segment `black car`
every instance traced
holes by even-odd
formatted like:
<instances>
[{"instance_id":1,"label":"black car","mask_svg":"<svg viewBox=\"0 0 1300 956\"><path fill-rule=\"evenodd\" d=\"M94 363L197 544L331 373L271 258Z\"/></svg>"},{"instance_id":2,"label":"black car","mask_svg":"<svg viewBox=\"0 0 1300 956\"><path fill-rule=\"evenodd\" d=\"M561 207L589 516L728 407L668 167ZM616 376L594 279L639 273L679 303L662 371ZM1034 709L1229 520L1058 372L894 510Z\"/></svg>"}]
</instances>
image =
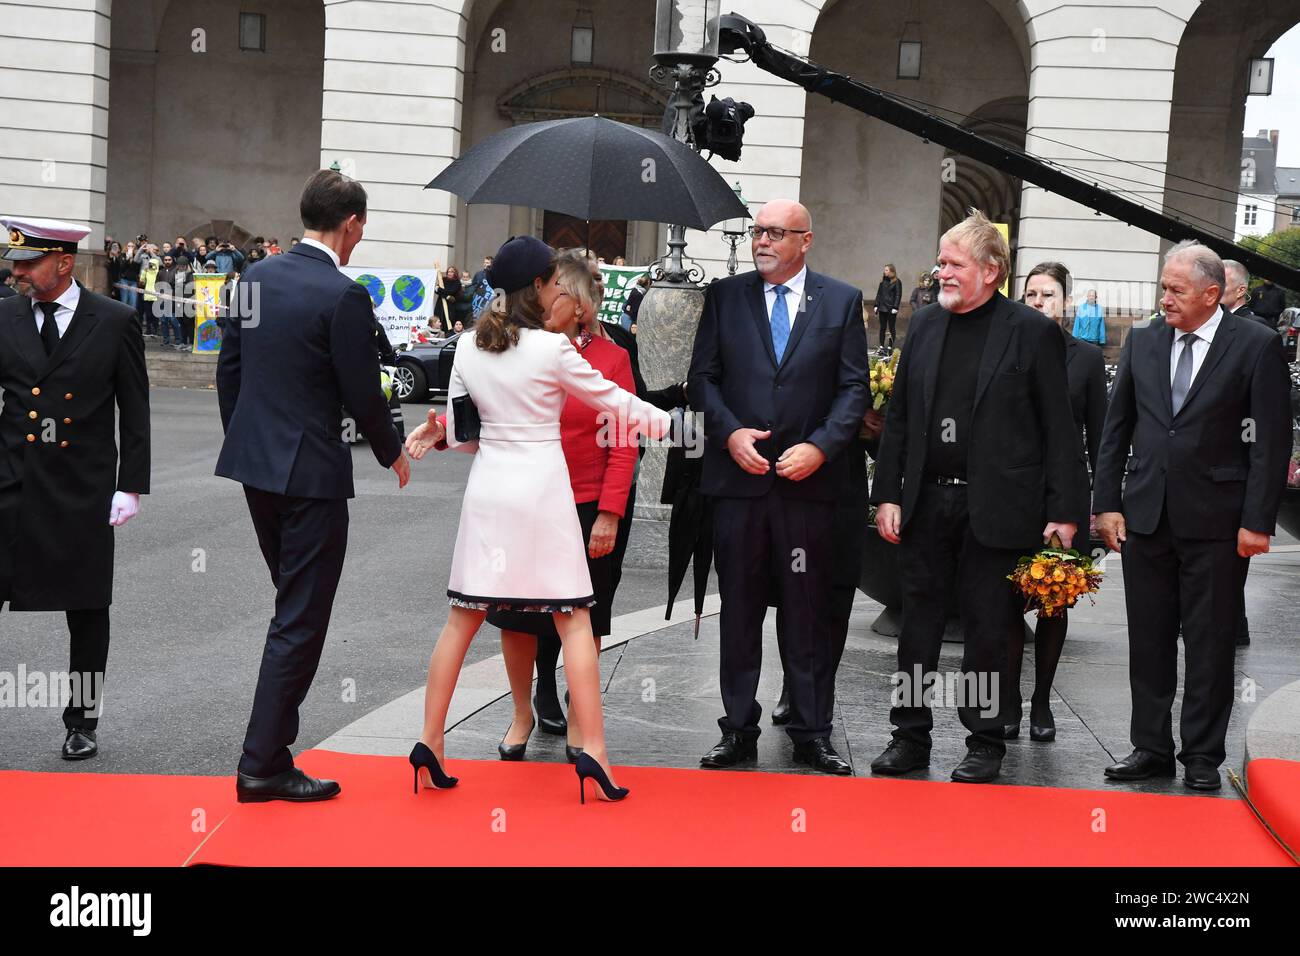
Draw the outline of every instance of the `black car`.
<instances>
[{"instance_id":1,"label":"black car","mask_svg":"<svg viewBox=\"0 0 1300 956\"><path fill-rule=\"evenodd\" d=\"M448 388L457 342L465 333L461 332L434 342L416 345L399 354L395 375L395 392L402 403L424 402L433 394L445 394Z\"/></svg>"}]
</instances>

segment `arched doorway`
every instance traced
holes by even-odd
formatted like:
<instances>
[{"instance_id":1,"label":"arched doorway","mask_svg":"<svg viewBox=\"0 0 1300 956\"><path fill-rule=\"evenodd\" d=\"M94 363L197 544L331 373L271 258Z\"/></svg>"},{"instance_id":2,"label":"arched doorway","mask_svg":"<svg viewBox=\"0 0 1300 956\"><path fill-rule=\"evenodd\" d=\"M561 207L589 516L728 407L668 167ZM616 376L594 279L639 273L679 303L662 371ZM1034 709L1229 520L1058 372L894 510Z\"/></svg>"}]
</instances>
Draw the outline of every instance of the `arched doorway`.
<instances>
[{"instance_id":1,"label":"arched doorway","mask_svg":"<svg viewBox=\"0 0 1300 956\"><path fill-rule=\"evenodd\" d=\"M649 81L647 74L652 62L654 8L631 0L617 0L580 9L565 0L503 0L497 4L480 0L473 7L467 32L467 61L460 152L512 124L595 114L651 128L660 125L668 94ZM457 239L458 259L473 263L490 254L510 235L533 234L559 245L579 244L588 231L588 224L556 213L519 207L458 205ZM660 227L650 222L591 222L591 246L609 261L622 254L632 263L648 262L660 255ZM577 24L593 29L591 63L574 63L571 32Z\"/></svg>"},{"instance_id":2,"label":"arched doorway","mask_svg":"<svg viewBox=\"0 0 1300 956\"><path fill-rule=\"evenodd\" d=\"M812 213L815 237L812 259L816 268L858 285L871 301L885 263L894 263L909 292L916 275L933 264L940 229L965 211L963 203L997 205L987 213L1018 216L1018 198L1007 194L1008 181L1000 173L964 159L946 155L944 148L811 94L806 99L801 166L801 197ZM1023 145L1028 84L1026 36L1013 33L1014 22L987 0L839 0L824 7L812 35L810 59L930 109L944 118ZM898 78L899 42L904 39L922 42L920 79Z\"/></svg>"},{"instance_id":3,"label":"arched doorway","mask_svg":"<svg viewBox=\"0 0 1300 956\"><path fill-rule=\"evenodd\" d=\"M145 233L161 243L198 223L221 219L238 222L260 234L286 240L301 231L295 200L306 177L320 165L325 13L321 0L260 0L233 5L193 0L135 0L113 5L110 54L111 107L109 111L106 210L107 232L120 238ZM260 28L263 49L240 48L252 46L255 26Z\"/></svg>"},{"instance_id":4,"label":"arched doorway","mask_svg":"<svg viewBox=\"0 0 1300 956\"><path fill-rule=\"evenodd\" d=\"M1238 196L1242 189L1242 136L1245 117L1249 60L1265 56L1272 44L1300 21L1300 0L1203 0L1183 31L1176 61L1165 177L1164 211L1218 235L1233 236L1237 216ZM1282 130L1282 135L1300 136L1300 130ZM1261 201L1271 213L1266 190ZM1274 86L1275 94L1290 92Z\"/></svg>"}]
</instances>

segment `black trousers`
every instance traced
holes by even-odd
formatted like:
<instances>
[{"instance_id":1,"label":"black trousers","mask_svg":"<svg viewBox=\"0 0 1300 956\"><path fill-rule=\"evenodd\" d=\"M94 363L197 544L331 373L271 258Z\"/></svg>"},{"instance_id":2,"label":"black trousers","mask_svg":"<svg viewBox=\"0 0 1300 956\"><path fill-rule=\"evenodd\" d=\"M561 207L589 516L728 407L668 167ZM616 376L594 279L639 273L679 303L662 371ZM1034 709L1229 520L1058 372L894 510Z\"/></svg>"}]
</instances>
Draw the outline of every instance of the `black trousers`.
<instances>
[{"instance_id":1,"label":"black trousers","mask_svg":"<svg viewBox=\"0 0 1300 956\"><path fill-rule=\"evenodd\" d=\"M904 696L890 711L895 737L929 747L934 715L921 694L932 674L937 677L948 603L944 595L955 594L965 632L961 679L951 681L961 722L968 731L967 746L981 744L1005 754L1001 731L1001 713L1008 676L1007 653L1010 640L1023 628L1023 602L1007 579L1020 557L1032 549L993 549L978 542L970 527L966 486L925 485L899 544L899 564L903 596L903 618L898 650L898 669L905 681L896 691ZM944 675L942 700L947 700L948 677Z\"/></svg>"},{"instance_id":2,"label":"black trousers","mask_svg":"<svg viewBox=\"0 0 1300 956\"><path fill-rule=\"evenodd\" d=\"M1154 533L1145 536L1129 531L1122 549L1129 643L1132 706L1131 741L1134 746L1167 757L1175 755L1171 711L1177 688L1178 637L1181 626L1185 660L1184 688L1180 725L1182 749L1177 756L1184 764L1191 758L1207 758L1217 767L1225 760L1225 738L1234 698L1234 663L1237 631L1242 611L1242 590L1248 565L1237 553L1235 539L1209 540L1181 538L1173 534L1164 514Z\"/></svg>"},{"instance_id":3,"label":"black trousers","mask_svg":"<svg viewBox=\"0 0 1300 956\"><path fill-rule=\"evenodd\" d=\"M785 499L774 491L757 498L716 498L713 502L714 548L721 600L720 682L725 714L718 722L723 732L757 739L762 709L756 699L762 659L762 630L772 581L776 581L782 617L778 631L778 645L792 712L786 731L796 743L830 735L833 719L835 671L838 661L830 612L832 564L831 541L834 503Z\"/></svg>"},{"instance_id":4,"label":"black trousers","mask_svg":"<svg viewBox=\"0 0 1300 956\"><path fill-rule=\"evenodd\" d=\"M299 726L298 710L309 689L319 663L345 556L349 518L346 500L301 498L274 494L245 486L245 493L258 541L277 591L275 611L268 630L253 704L238 770L254 777L268 777L288 770L294 765L290 748L297 738Z\"/></svg>"},{"instance_id":5,"label":"black trousers","mask_svg":"<svg viewBox=\"0 0 1300 956\"><path fill-rule=\"evenodd\" d=\"M98 683L92 675L90 687L102 691L110 640L110 624L109 607L99 609L64 611L70 636L69 673L101 675ZM79 700L70 702L63 712L63 721L66 728L97 729L102 700L91 700L84 696ZM0 609L3 609L5 597L0 594ZM85 707L89 702L93 706Z\"/></svg>"},{"instance_id":6,"label":"black trousers","mask_svg":"<svg viewBox=\"0 0 1300 956\"><path fill-rule=\"evenodd\" d=\"M888 331L888 342L893 343L896 339L896 332L897 312L880 312L878 317L880 322L880 333L879 344L883 347L886 343L886 334Z\"/></svg>"}]
</instances>

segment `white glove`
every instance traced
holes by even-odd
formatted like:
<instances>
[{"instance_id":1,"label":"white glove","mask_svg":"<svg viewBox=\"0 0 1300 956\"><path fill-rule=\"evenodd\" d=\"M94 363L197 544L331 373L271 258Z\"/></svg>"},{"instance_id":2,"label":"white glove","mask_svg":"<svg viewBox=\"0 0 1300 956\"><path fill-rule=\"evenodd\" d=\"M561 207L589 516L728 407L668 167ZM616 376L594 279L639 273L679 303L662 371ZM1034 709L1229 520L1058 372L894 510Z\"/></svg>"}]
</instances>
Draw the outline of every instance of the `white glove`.
<instances>
[{"instance_id":1,"label":"white glove","mask_svg":"<svg viewBox=\"0 0 1300 956\"><path fill-rule=\"evenodd\" d=\"M120 492L114 492L110 510L109 524L115 527L120 527L132 518L136 516L139 510L139 494Z\"/></svg>"}]
</instances>

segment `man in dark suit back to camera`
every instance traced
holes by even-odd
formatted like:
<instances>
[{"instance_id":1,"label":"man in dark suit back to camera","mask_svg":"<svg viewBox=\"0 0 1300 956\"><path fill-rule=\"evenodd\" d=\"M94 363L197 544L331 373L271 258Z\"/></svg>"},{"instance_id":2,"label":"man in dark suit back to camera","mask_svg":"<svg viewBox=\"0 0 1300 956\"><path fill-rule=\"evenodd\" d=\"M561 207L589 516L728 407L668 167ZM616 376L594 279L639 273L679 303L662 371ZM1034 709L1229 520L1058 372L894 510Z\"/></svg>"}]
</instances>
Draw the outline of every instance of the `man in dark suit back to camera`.
<instances>
[{"instance_id":1,"label":"man in dark suit back to camera","mask_svg":"<svg viewBox=\"0 0 1300 956\"><path fill-rule=\"evenodd\" d=\"M761 666L762 630L772 580L777 579L784 626L778 638L792 712L786 728L795 745L795 759L827 773L848 774L852 768L831 747L835 668L839 656L829 610L833 564L830 547L835 500L848 489L848 461L843 454L858 434L869 397L866 337L860 290L806 268L805 259L813 240L809 212L795 201L775 200L762 207L754 222L752 249L757 271L716 281L707 291L688 378L690 405L702 415L705 432L701 493L714 498L713 526L721 599L720 679L725 715L719 721L723 738L700 762L707 767L724 767L755 758L761 711L756 696Z\"/></svg>"},{"instance_id":2,"label":"man in dark suit back to camera","mask_svg":"<svg viewBox=\"0 0 1300 956\"><path fill-rule=\"evenodd\" d=\"M237 793L241 802L281 799L299 801L328 799L340 791L337 782L313 779L294 766L290 749L298 734L298 710L316 673L345 556L348 522L347 499L353 496L351 444L341 438L344 406L368 439L379 464L394 470L402 488L409 480L409 467L380 386L372 304L366 290L339 271L364 233L367 195L359 183L328 169L309 178L300 203L305 238L286 254L269 257L246 271L234 295L216 374L225 439L215 473L242 483L258 541L277 590L275 613L269 629L238 774Z\"/></svg>"},{"instance_id":3,"label":"man in dark suit back to camera","mask_svg":"<svg viewBox=\"0 0 1300 956\"><path fill-rule=\"evenodd\" d=\"M1122 552L1129 639L1133 753L1104 771L1113 780L1134 780L1176 773L1171 711L1177 688L1178 636L1181 629L1185 652L1185 675L1180 727L1185 785L1198 790L1218 790L1234 693L1234 652L1248 557L1267 552L1285 485L1290 452L1289 379L1279 335L1220 306L1225 281L1224 263L1211 249L1188 241L1169 250L1161 278L1165 324L1134 328L1124 345L1105 424L1093 500L1099 533L1111 549Z\"/></svg>"},{"instance_id":4,"label":"man in dark suit back to camera","mask_svg":"<svg viewBox=\"0 0 1300 956\"><path fill-rule=\"evenodd\" d=\"M1039 312L998 293L1011 264L1006 240L982 214L975 211L940 239L939 301L920 310L911 320L887 412L871 498L878 506L877 528L884 539L898 545L903 594L903 620L898 649L899 684L891 714L893 741L872 764L873 773L897 775L928 766L933 718L922 692L938 670L949 593L956 592L965 632L959 717L967 730L967 756L951 774L957 782L984 783L997 777L1005 750L999 713L1010 642L1023 627L1023 600L1007 579L1021 556L1039 549L1055 532L1069 548L1087 506L1087 477L1069 400L1064 340L1061 328Z\"/></svg>"}]
</instances>

